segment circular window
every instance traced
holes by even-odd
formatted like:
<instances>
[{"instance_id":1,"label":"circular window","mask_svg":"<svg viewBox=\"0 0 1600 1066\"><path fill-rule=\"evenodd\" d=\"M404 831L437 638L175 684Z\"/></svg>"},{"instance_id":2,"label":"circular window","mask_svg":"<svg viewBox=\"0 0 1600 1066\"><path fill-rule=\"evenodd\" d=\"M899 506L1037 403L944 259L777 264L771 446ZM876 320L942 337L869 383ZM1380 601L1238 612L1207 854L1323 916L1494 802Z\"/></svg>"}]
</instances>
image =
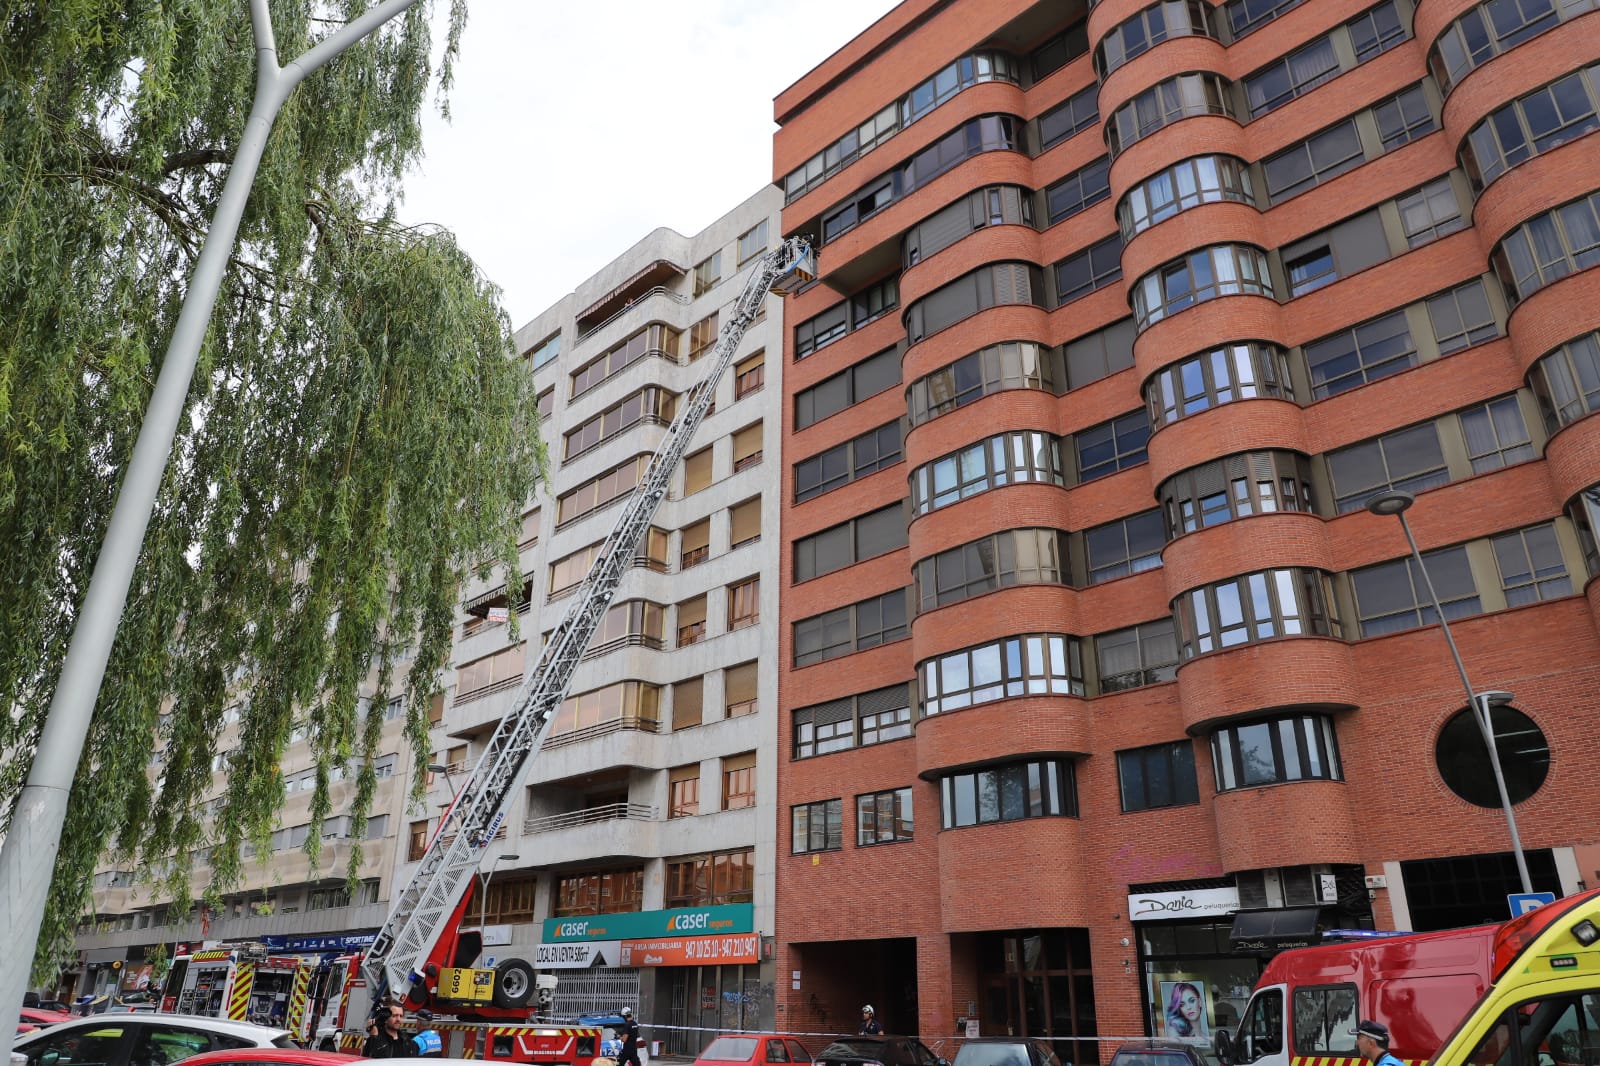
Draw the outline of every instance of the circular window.
<instances>
[{"instance_id":1,"label":"circular window","mask_svg":"<svg viewBox=\"0 0 1600 1066\"><path fill-rule=\"evenodd\" d=\"M1464 707L1445 724L1436 742L1436 762L1442 779L1455 794L1470 803L1485 808L1499 808L1501 803L1482 732L1472 710ZM1541 729L1525 714L1511 706L1493 705L1490 716L1497 751L1510 801L1515 804L1530 798L1542 787L1548 774L1550 753L1547 740Z\"/></svg>"}]
</instances>

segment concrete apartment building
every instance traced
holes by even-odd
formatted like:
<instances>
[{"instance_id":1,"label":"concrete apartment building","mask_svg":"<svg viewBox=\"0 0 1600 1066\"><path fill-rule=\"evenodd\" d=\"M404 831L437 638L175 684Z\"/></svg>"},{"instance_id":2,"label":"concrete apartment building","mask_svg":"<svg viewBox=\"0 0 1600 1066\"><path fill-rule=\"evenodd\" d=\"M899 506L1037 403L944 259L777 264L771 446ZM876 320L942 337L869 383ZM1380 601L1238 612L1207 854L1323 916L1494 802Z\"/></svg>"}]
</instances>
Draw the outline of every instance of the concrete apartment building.
<instances>
[{"instance_id":1,"label":"concrete apartment building","mask_svg":"<svg viewBox=\"0 0 1600 1066\"><path fill-rule=\"evenodd\" d=\"M819 243L819 283L789 300L784 334L777 938L780 1028L838 1032L870 1001L889 1030L948 1038L961 1024L1054 1040L1064 1062L1097 1062L1100 1036L1173 1035L1166 1004L1185 982L1201 991L1205 1028L1234 1026L1266 958L1336 927L1434 928L1502 918L1518 881L1483 739L1398 520L1363 508L1382 489L1416 494L1409 517L1476 691L1500 690L1490 713L1535 889L1568 892L1600 880L1600 796L1590 783L1600 664L1595 526L1600 498L1600 193L1600 16L1596 4L1465 0L1070 0L907 0L777 96L773 173L785 196L781 230Z\"/></svg>"},{"instance_id":2,"label":"concrete apartment building","mask_svg":"<svg viewBox=\"0 0 1600 1066\"><path fill-rule=\"evenodd\" d=\"M555 1004L561 1013L632 1005L657 1024L737 1028L771 1024L773 933L777 676L770 652L777 613L779 391L765 385L767 353L781 347L782 300L775 296L748 331L638 556L580 668L523 793L508 804L502 830L485 855L487 955L526 958L560 977ZM467 591L442 720L433 735L439 766L429 797L442 806L461 771L473 767L595 557L680 404L706 371L724 308L735 302L755 259L777 243L780 193L769 185L693 238L659 228L515 334L538 385L552 478L524 517L522 589L507 589L503 575ZM407 876L438 824L437 810L407 826L399 876ZM668 1047L697 1052L699 1034L674 1032ZM505 622L512 609L521 615L521 635L513 641Z\"/></svg>"}]
</instances>

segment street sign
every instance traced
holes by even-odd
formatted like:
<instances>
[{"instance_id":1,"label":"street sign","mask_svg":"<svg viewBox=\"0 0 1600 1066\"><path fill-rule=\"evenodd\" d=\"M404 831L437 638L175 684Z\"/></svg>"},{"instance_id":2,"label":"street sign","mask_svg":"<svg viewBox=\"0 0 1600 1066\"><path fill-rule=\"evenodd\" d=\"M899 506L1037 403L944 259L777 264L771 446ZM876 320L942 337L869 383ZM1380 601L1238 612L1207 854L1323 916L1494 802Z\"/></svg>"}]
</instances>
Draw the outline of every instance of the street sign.
<instances>
[{"instance_id":1,"label":"street sign","mask_svg":"<svg viewBox=\"0 0 1600 1066\"><path fill-rule=\"evenodd\" d=\"M1554 903L1556 898L1553 892L1509 893L1507 897L1511 915L1514 919L1544 905Z\"/></svg>"}]
</instances>

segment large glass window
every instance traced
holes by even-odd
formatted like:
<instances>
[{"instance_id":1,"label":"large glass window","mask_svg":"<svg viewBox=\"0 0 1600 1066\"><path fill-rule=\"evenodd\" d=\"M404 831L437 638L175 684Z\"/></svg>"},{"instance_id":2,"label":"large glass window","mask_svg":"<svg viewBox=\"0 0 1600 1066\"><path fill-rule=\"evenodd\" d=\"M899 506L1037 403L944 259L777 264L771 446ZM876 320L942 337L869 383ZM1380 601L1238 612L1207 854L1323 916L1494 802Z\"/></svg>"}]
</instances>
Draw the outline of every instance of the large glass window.
<instances>
[{"instance_id":1,"label":"large glass window","mask_svg":"<svg viewBox=\"0 0 1600 1066\"><path fill-rule=\"evenodd\" d=\"M985 491L1010 484L1031 483L1065 484L1058 441L1052 434L1035 431L1021 431L992 437L915 469L911 476L913 515L925 514Z\"/></svg>"},{"instance_id":2,"label":"large glass window","mask_svg":"<svg viewBox=\"0 0 1600 1066\"><path fill-rule=\"evenodd\" d=\"M1283 637L1342 635L1325 574L1312 569L1282 568L1248 574L1186 592L1173 603L1183 657L1188 658L1244 644Z\"/></svg>"},{"instance_id":3,"label":"large glass window","mask_svg":"<svg viewBox=\"0 0 1600 1066\"><path fill-rule=\"evenodd\" d=\"M1117 212L1123 239L1128 240L1152 226L1188 209L1207 203L1227 201L1255 204L1251 178L1246 163L1232 156L1209 155L1186 159L1133 186L1119 203Z\"/></svg>"},{"instance_id":4,"label":"large glass window","mask_svg":"<svg viewBox=\"0 0 1600 1066\"><path fill-rule=\"evenodd\" d=\"M1448 26L1431 48L1428 56L1429 68L1446 94L1466 74L1491 58L1565 21L1597 8L1597 0L1488 0L1465 13Z\"/></svg>"},{"instance_id":5,"label":"large glass window","mask_svg":"<svg viewBox=\"0 0 1600 1066\"><path fill-rule=\"evenodd\" d=\"M1442 780L1456 795L1480 808L1499 810L1502 803L1477 709L1465 706L1446 722L1436 739L1435 760ZM1550 752L1547 738L1538 725L1523 712L1509 705L1490 703L1489 723L1510 803L1522 803L1540 791L1548 775ZM1588 1046L1600 1052L1600 1015L1588 1017Z\"/></svg>"},{"instance_id":6,"label":"large glass window","mask_svg":"<svg viewBox=\"0 0 1600 1066\"><path fill-rule=\"evenodd\" d=\"M1326 36L1310 43L1243 79L1251 118L1258 118L1337 76L1344 70L1363 63L1408 39L1410 35L1409 18L1403 18L1395 0L1388 0L1363 13ZM1347 47L1354 62L1349 67L1341 65L1340 52Z\"/></svg>"},{"instance_id":7,"label":"large glass window","mask_svg":"<svg viewBox=\"0 0 1600 1066\"><path fill-rule=\"evenodd\" d=\"M908 393L910 424L916 426L997 392L1015 389L1031 389L1058 394L1066 388L1066 377L1061 368L1062 357L1059 350L1028 341L1008 341L980 349L912 383Z\"/></svg>"},{"instance_id":8,"label":"large glass window","mask_svg":"<svg viewBox=\"0 0 1600 1066\"><path fill-rule=\"evenodd\" d=\"M1033 695L1085 695L1078 638L1059 634L1032 634L1012 637L930 659L919 666L924 717L1003 699Z\"/></svg>"},{"instance_id":9,"label":"large glass window","mask_svg":"<svg viewBox=\"0 0 1600 1066\"><path fill-rule=\"evenodd\" d=\"M905 312L906 340L913 343L983 311L998 306L1025 305L1046 306L1042 271L1037 266L1019 262L990 264L944 285L912 303Z\"/></svg>"},{"instance_id":10,"label":"large glass window","mask_svg":"<svg viewBox=\"0 0 1600 1066\"><path fill-rule=\"evenodd\" d=\"M857 846L867 846L913 839L914 824L912 790L908 786L895 789L856 796Z\"/></svg>"},{"instance_id":11,"label":"large glass window","mask_svg":"<svg viewBox=\"0 0 1600 1066\"><path fill-rule=\"evenodd\" d=\"M1179 659L1174 623L1170 617L1095 636L1099 692L1105 694L1174 680Z\"/></svg>"},{"instance_id":12,"label":"large glass window","mask_svg":"<svg viewBox=\"0 0 1600 1066\"><path fill-rule=\"evenodd\" d=\"M666 425L674 418L677 396L671 392L654 386L649 386L615 404L564 434L564 459L572 459L619 435L634 426L643 424Z\"/></svg>"},{"instance_id":13,"label":"large glass window","mask_svg":"<svg viewBox=\"0 0 1600 1066\"><path fill-rule=\"evenodd\" d=\"M795 501L803 502L842 486L862 477L900 462L902 457L901 425L898 419L794 464Z\"/></svg>"},{"instance_id":14,"label":"large glass window","mask_svg":"<svg viewBox=\"0 0 1600 1066\"><path fill-rule=\"evenodd\" d=\"M1229 295L1250 294L1275 298L1266 253L1253 246L1228 244L1199 249L1178 260L1168 263L1139 279L1132 291L1133 309L1140 331L1168 316L1196 304Z\"/></svg>"},{"instance_id":15,"label":"large glass window","mask_svg":"<svg viewBox=\"0 0 1600 1066\"><path fill-rule=\"evenodd\" d=\"M1211 736L1217 791L1222 791L1304 780L1344 780L1331 717L1323 715L1289 716L1220 728Z\"/></svg>"},{"instance_id":16,"label":"large glass window","mask_svg":"<svg viewBox=\"0 0 1600 1066\"><path fill-rule=\"evenodd\" d=\"M1292 399L1285 352L1274 345L1256 340L1232 343L1191 357L1162 369L1150 378L1144 387L1151 426L1161 426L1210 408L1237 400L1264 397Z\"/></svg>"},{"instance_id":17,"label":"large glass window","mask_svg":"<svg viewBox=\"0 0 1600 1066\"><path fill-rule=\"evenodd\" d=\"M1042 152L1069 137L1092 127L1099 122L1098 103L1099 85L1091 84L1055 107L1041 115L1037 121L1040 146Z\"/></svg>"},{"instance_id":18,"label":"large glass window","mask_svg":"<svg viewBox=\"0 0 1600 1066\"><path fill-rule=\"evenodd\" d=\"M652 323L595 359L570 374L572 398L576 398L643 357L650 355L677 361L682 333L661 323Z\"/></svg>"},{"instance_id":19,"label":"large glass window","mask_svg":"<svg viewBox=\"0 0 1600 1066\"><path fill-rule=\"evenodd\" d=\"M1088 571L1088 583L1093 584L1159 567L1165 538L1160 508L1148 511L1086 530L1084 534Z\"/></svg>"},{"instance_id":20,"label":"large glass window","mask_svg":"<svg viewBox=\"0 0 1600 1066\"><path fill-rule=\"evenodd\" d=\"M795 395L795 430L804 429L851 406L892 387L900 382L900 353L898 347L885 349Z\"/></svg>"},{"instance_id":21,"label":"large glass window","mask_svg":"<svg viewBox=\"0 0 1600 1066\"><path fill-rule=\"evenodd\" d=\"M1523 96L1489 114L1473 127L1461 149L1461 160L1476 190L1481 191L1508 169L1600 126L1600 65L1590 65Z\"/></svg>"},{"instance_id":22,"label":"large glass window","mask_svg":"<svg viewBox=\"0 0 1600 1066\"><path fill-rule=\"evenodd\" d=\"M842 849L842 800L837 798L792 806L792 852L796 854L836 850Z\"/></svg>"},{"instance_id":23,"label":"large glass window","mask_svg":"<svg viewBox=\"0 0 1600 1066\"><path fill-rule=\"evenodd\" d=\"M910 685L901 683L854 696L794 710L793 715L794 757L798 759L911 737L912 731Z\"/></svg>"},{"instance_id":24,"label":"large glass window","mask_svg":"<svg viewBox=\"0 0 1600 1066\"><path fill-rule=\"evenodd\" d=\"M1540 358L1529 371L1529 383L1538 400L1548 429L1551 433L1587 415L1600 410L1600 334L1590 333L1569 342Z\"/></svg>"},{"instance_id":25,"label":"large glass window","mask_svg":"<svg viewBox=\"0 0 1600 1066\"><path fill-rule=\"evenodd\" d=\"M1147 458L1146 447L1150 433L1150 424L1145 411L1140 409L1074 434L1079 480L1085 482L1145 462Z\"/></svg>"},{"instance_id":26,"label":"large glass window","mask_svg":"<svg viewBox=\"0 0 1600 1066\"><path fill-rule=\"evenodd\" d=\"M1198 803L1199 799L1193 741L1186 740L1118 752L1117 759L1122 810L1126 813Z\"/></svg>"},{"instance_id":27,"label":"large glass window","mask_svg":"<svg viewBox=\"0 0 1600 1066\"><path fill-rule=\"evenodd\" d=\"M754 870L753 849L745 849L667 860L664 904L669 908L678 908L747 902L753 899Z\"/></svg>"},{"instance_id":28,"label":"large glass window","mask_svg":"<svg viewBox=\"0 0 1600 1066\"><path fill-rule=\"evenodd\" d=\"M624 681L595 690L567 697L557 711L551 737L607 725L654 731L659 722L660 686L640 681Z\"/></svg>"},{"instance_id":29,"label":"large glass window","mask_svg":"<svg viewBox=\"0 0 1600 1066\"><path fill-rule=\"evenodd\" d=\"M1077 388L1134 366L1133 347L1137 331L1131 316L1071 341L1065 345L1064 355L1067 368L1067 386Z\"/></svg>"},{"instance_id":30,"label":"large glass window","mask_svg":"<svg viewBox=\"0 0 1600 1066\"><path fill-rule=\"evenodd\" d=\"M808 580L863 560L906 546L908 531L903 500L796 541L794 547L794 578L796 582Z\"/></svg>"},{"instance_id":31,"label":"large glass window","mask_svg":"<svg viewBox=\"0 0 1600 1066\"><path fill-rule=\"evenodd\" d=\"M557 505L557 530L567 524L603 508L632 492L642 479L651 459L651 455L641 454L631 460L560 496Z\"/></svg>"},{"instance_id":32,"label":"large glass window","mask_svg":"<svg viewBox=\"0 0 1600 1066\"><path fill-rule=\"evenodd\" d=\"M1031 190L1015 185L993 185L975 190L910 227L901 239L902 265L907 268L925 260L982 228L1005 225L1034 226L1034 195Z\"/></svg>"},{"instance_id":33,"label":"large glass window","mask_svg":"<svg viewBox=\"0 0 1600 1066\"><path fill-rule=\"evenodd\" d=\"M941 780L942 827L948 829L1041 817L1060 816L1076 817L1078 813L1074 764L1067 758L1020 762L947 776Z\"/></svg>"},{"instance_id":34,"label":"large glass window","mask_svg":"<svg viewBox=\"0 0 1600 1066\"><path fill-rule=\"evenodd\" d=\"M1498 535L1491 538L1502 589L1509 607L1570 595L1574 591L1552 523L1545 523Z\"/></svg>"},{"instance_id":35,"label":"large glass window","mask_svg":"<svg viewBox=\"0 0 1600 1066\"><path fill-rule=\"evenodd\" d=\"M1064 532L1052 529L1017 529L996 533L918 561L914 570L918 610L929 611L1004 587L1038 583L1071 584L1070 557Z\"/></svg>"},{"instance_id":36,"label":"large glass window","mask_svg":"<svg viewBox=\"0 0 1600 1066\"><path fill-rule=\"evenodd\" d=\"M1109 197L1109 157L1102 157L1046 188L1044 195L1046 223L1053 225Z\"/></svg>"},{"instance_id":37,"label":"large glass window","mask_svg":"<svg viewBox=\"0 0 1600 1066\"><path fill-rule=\"evenodd\" d=\"M1519 302L1545 286L1572 273L1600 263L1600 193L1594 193L1532 219L1510 232L1491 253L1491 261L1512 302Z\"/></svg>"},{"instance_id":38,"label":"large glass window","mask_svg":"<svg viewBox=\"0 0 1600 1066\"><path fill-rule=\"evenodd\" d=\"M1121 277L1122 240L1119 233L1106 238L1058 262L1054 268L1058 306L1088 294Z\"/></svg>"},{"instance_id":39,"label":"large glass window","mask_svg":"<svg viewBox=\"0 0 1600 1066\"><path fill-rule=\"evenodd\" d=\"M1448 482L1450 477L1436 426L1431 422L1390 432L1380 437L1328 453L1327 460L1338 512L1346 513L1362 509L1367 499L1380 491L1395 489L1416 493Z\"/></svg>"},{"instance_id":40,"label":"large glass window","mask_svg":"<svg viewBox=\"0 0 1600 1066\"><path fill-rule=\"evenodd\" d=\"M1332 336L1307 344L1304 349L1314 398L1321 399L1390 375L1417 365L1417 352L1405 311L1401 309L1357 325Z\"/></svg>"},{"instance_id":41,"label":"large glass window","mask_svg":"<svg viewBox=\"0 0 1600 1066\"><path fill-rule=\"evenodd\" d=\"M1096 69L1102 79L1108 74L1152 47L1167 40L1187 36L1216 37L1209 13L1209 5L1196 0L1164 0L1137 13L1107 34L1096 48L1094 60Z\"/></svg>"},{"instance_id":42,"label":"large glass window","mask_svg":"<svg viewBox=\"0 0 1600 1066\"><path fill-rule=\"evenodd\" d=\"M1233 116L1229 84L1218 75L1210 73L1187 73L1168 79L1144 91L1118 108L1107 124L1105 134L1113 158L1127 147L1171 123L1190 116L1212 114Z\"/></svg>"},{"instance_id":43,"label":"large glass window","mask_svg":"<svg viewBox=\"0 0 1600 1066\"><path fill-rule=\"evenodd\" d=\"M906 589L896 590L798 621L794 625L794 663L796 667L810 665L907 637L907 605Z\"/></svg>"},{"instance_id":44,"label":"large glass window","mask_svg":"<svg viewBox=\"0 0 1600 1066\"><path fill-rule=\"evenodd\" d=\"M1157 491L1169 538L1252 515L1284 511L1313 512L1309 459L1287 451L1265 451L1231 456L1186 470L1163 483Z\"/></svg>"},{"instance_id":45,"label":"large glass window","mask_svg":"<svg viewBox=\"0 0 1600 1066\"><path fill-rule=\"evenodd\" d=\"M1355 596L1361 635L1369 637L1435 623L1438 619L1426 581L1413 556L1406 557L1351 571L1350 577ZM1453 619L1479 613L1482 609L1465 546L1458 546L1424 552L1423 559L1446 618Z\"/></svg>"}]
</instances>

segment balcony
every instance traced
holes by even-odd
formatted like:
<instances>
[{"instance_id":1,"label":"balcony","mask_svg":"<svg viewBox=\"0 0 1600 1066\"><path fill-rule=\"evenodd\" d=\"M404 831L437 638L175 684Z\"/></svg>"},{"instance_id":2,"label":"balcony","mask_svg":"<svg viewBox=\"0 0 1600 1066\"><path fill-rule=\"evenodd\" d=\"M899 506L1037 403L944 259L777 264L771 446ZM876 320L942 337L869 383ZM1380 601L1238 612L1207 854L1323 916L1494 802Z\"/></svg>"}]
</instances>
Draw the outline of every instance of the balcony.
<instances>
[{"instance_id":1,"label":"balcony","mask_svg":"<svg viewBox=\"0 0 1600 1066\"><path fill-rule=\"evenodd\" d=\"M681 552L679 568L680 572L691 568L709 559L709 545L704 545Z\"/></svg>"},{"instance_id":2,"label":"balcony","mask_svg":"<svg viewBox=\"0 0 1600 1066\"><path fill-rule=\"evenodd\" d=\"M561 814L527 818L523 826L524 835L544 833L616 820L628 820L648 822L658 821L658 813L655 807L634 803L613 803Z\"/></svg>"},{"instance_id":3,"label":"balcony","mask_svg":"<svg viewBox=\"0 0 1600 1066\"><path fill-rule=\"evenodd\" d=\"M658 720L631 716L600 723L589 727L551 736L544 742L544 751L570 745L624 731L632 731L653 734L660 732L660 724Z\"/></svg>"},{"instance_id":4,"label":"balcony","mask_svg":"<svg viewBox=\"0 0 1600 1066\"><path fill-rule=\"evenodd\" d=\"M684 626L680 626L677 632L677 646L680 648L700 642L706 636L706 621L702 621Z\"/></svg>"}]
</instances>

